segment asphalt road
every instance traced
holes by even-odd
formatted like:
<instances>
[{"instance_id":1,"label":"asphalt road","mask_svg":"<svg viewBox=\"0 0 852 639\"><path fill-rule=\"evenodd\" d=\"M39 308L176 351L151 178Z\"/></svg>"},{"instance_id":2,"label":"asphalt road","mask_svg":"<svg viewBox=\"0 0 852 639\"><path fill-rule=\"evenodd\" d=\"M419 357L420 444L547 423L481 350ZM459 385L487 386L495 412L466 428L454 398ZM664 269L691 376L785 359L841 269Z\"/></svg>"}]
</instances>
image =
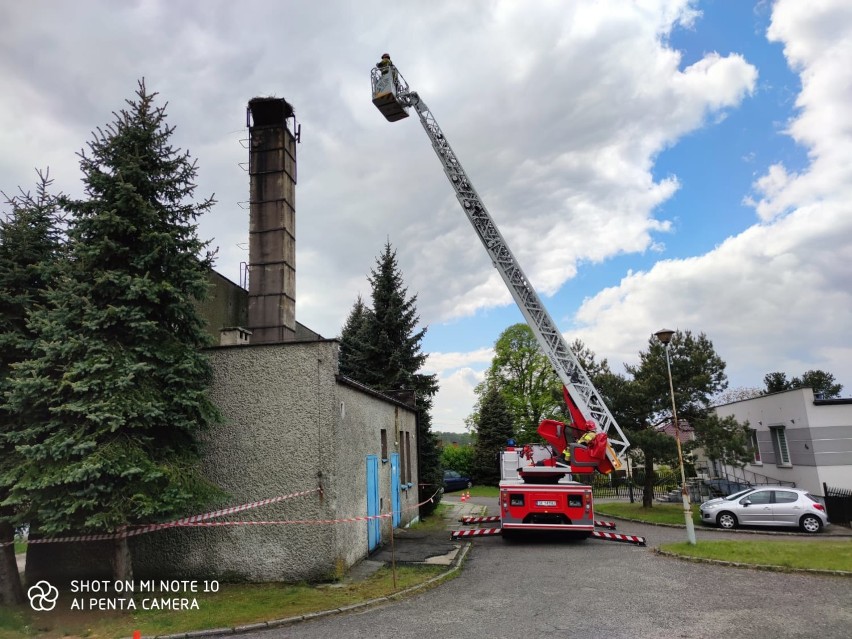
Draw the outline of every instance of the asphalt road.
<instances>
[{"instance_id":1,"label":"asphalt road","mask_svg":"<svg viewBox=\"0 0 852 639\"><path fill-rule=\"evenodd\" d=\"M692 563L656 555L648 548L590 539L582 542L537 539L511 542L496 537L476 539L460 577L412 598L355 613L343 614L250 635L259 639L291 637L324 639L346 637L463 639L481 638L664 638L745 637L752 638L815 637L848 639L852 634L852 582L847 578L770 572ZM685 540L684 530L626 523L619 525L619 531L648 537L649 545ZM719 531L698 529L699 538L719 538Z\"/></svg>"}]
</instances>

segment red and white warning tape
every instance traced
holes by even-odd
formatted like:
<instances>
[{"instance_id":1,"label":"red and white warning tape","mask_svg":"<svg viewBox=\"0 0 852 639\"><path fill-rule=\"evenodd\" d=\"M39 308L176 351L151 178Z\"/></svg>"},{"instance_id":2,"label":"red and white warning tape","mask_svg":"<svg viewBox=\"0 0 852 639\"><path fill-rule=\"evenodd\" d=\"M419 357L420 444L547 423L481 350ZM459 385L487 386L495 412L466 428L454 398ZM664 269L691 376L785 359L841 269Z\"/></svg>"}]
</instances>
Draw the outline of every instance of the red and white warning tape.
<instances>
[{"instance_id":1,"label":"red and white warning tape","mask_svg":"<svg viewBox=\"0 0 852 639\"><path fill-rule=\"evenodd\" d=\"M199 515L195 515L164 523L145 525L134 529L111 533L46 538L29 540L29 543L52 543L109 540L138 535L168 528L185 527L253 526L260 525L323 525L374 520L392 517L394 512L377 515L323 520L299 520L233 521L212 522L207 520L256 508L285 500L318 492L322 493L322 488L295 493L232 507ZM432 496L418 504L402 509L400 513L419 508L425 504L434 501L437 491ZM0 547L14 543L5 541Z\"/></svg>"},{"instance_id":2,"label":"red and white warning tape","mask_svg":"<svg viewBox=\"0 0 852 639\"><path fill-rule=\"evenodd\" d=\"M467 516L459 519L459 522L465 524L493 523L500 522L501 520L500 516Z\"/></svg>"},{"instance_id":3,"label":"red and white warning tape","mask_svg":"<svg viewBox=\"0 0 852 639\"><path fill-rule=\"evenodd\" d=\"M502 528L482 528L480 529L475 529L457 530L451 531L451 538L454 539L470 537L489 536L502 535Z\"/></svg>"},{"instance_id":4,"label":"red and white warning tape","mask_svg":"<svg viewBox=\"0 0 852 639\"><path fill-rule=\"evenodd\" d=\"M169 522L144 525L131 529L127 529L112 533L93 534L61 537L53 537L27 540L31 544L77 542L109 540L135 536L163 529L191 525L211 519L249 510L294 498L308 495L317 492L323 493L321 488L316 488L311 490L303 491L266 499L193 516L186 517ZM15 542L0 543L0 547L10 545Z\"/></svg>"},{"instance_id":5,"label":"red and white warning tape","mask_svg":"<svg viewBox=\"0 0 852 639\"><path fill-rule=\"evenodd\" d=\"M239 526L270 525L325 525L366 521L389 518L398 513L406 512L410 510L418 509L423 505L434 500L436 493L429 498L419 503L397 511L375 515L319 520L259 520L237 521L224 521L218 522L202 521L178 523L174 526L187 527L216 527Z\"/></svg>"},{"instance_id":6,"label":"red and white warning tape","mask_svg":"<svg viewBox=\"0 0 852 639\"><path fill-rule=\"evenodd\" d=\"M643 546L646 545L646 541L644 537L599 531L593 531L591 536L596 538L615 541L619 541L628 543L632 543Z\"/></svg>"},{"instance_id":7,"label":"red and white warning tape","mask_svg":"<svg viewBox=\"0 0 852 639\"><path fill-rule=\"evenodd\" d=\"M607 529L616 530L616 523L614 522L595 520L594 525L598 527L609 528Z\"/></svg>"}]
</instances>

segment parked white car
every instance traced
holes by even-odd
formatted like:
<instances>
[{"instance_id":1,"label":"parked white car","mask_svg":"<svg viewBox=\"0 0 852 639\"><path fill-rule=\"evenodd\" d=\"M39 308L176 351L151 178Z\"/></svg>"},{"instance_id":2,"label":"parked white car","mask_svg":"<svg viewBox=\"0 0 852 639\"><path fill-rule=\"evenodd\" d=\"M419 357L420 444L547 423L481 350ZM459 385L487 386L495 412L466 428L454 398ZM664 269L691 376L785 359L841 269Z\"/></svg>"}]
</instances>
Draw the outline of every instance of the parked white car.
<instances>
[{"instance_id":1,"label":"parked white car","mask_svg":"<svg viewBox=\"0 0 852 639\"><path fill-rule=\"evenodd\" d=\"M797 527L807 533L817 533L829 524L824 504L805 490L778 486L759 486L742 490L726 497L713 499L701 504L700 509L702 523L715 524L725 529L733 529L740 525L753 526Z\"/></svg>"}]
</instances>

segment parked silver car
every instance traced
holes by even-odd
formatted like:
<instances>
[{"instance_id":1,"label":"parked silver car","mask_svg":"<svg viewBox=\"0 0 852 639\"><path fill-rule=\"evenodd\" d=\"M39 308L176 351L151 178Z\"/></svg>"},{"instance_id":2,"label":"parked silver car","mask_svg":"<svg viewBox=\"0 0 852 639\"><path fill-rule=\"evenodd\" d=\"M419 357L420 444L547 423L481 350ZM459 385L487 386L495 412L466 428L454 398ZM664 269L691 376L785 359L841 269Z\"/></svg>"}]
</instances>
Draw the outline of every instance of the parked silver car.
<instances>
[{"instance_id":1,"label":"parked silver car","mask_svg":"<svg viewBox=\"0 0 852 639\"><path fill-rule=\"evenodd\" d=\"M742 490L726 497L713 499L701 504L700 511L703 524L715 524L726 529L733 529L739 525L756 526L798 527L805 532L818 533L828 522L824 504L805 490L776 486L759 486Z\"/></svg>"}]
</instances>

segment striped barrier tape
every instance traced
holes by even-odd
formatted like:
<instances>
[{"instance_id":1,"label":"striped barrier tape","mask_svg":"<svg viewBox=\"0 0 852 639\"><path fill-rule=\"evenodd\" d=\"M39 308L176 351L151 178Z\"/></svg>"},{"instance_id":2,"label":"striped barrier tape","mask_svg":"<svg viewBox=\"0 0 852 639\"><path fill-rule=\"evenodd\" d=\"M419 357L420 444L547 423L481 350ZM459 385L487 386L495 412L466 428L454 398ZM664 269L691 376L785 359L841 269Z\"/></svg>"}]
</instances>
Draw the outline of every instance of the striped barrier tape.
<instances>
[{"instance_id":1,"label":"striped barrier tape","mask_svg":"<svg viewBox=\"0 0 852 639\"><path fill-rule=\"evenodd\" d=\"M379 515L323 520L282 520L254 521L235 521L213 522L207 520L271 504L295 497L307 495L322 490L318 488L311 490L263 500L208 513L179 519L171 522L147 525L132 530L115 533L109 533L49 538L30 540L26 543L50 543L111 540L124 537L132 537L151 532L168 528L189 527L249 526L258 525L287 525L291 524L308 525L322 525L373 520L392 517L396 512L404 512L418 508L433 501L438 491L426 500L402 510ZM15 542L4 542L0 546L10 545Z\"/></svg>"},{"instance_id":2,"label":"striped barrier tape","mask_svg":"<svg viewBox=\"0 0 852 639\"><path fill-rule=\"evenodd\" d=\"M455 539L471 537L490 536L502 535L502 528L481 528L479 529L455 530L451 532L451 539Z\"/></svg>"},{"instance_id":3,"label":"striped barrier tape","mask_svg":"<svg viewBox=\"0 0 852 639\"><path fill-rule=\"evenodd\" d=\"M618 541L636 544L642 546L646 546L646 541L644 537L599 531L593 531L591 535L596 538L607 540Z\"/></svg>"},{"instance_id":4,"label":"striped barrier tape","mask_svg":"<svg viewBox=\"0 0 852 639\"><path fill-rule=\"evenodd\" d=\"M216 527L239 526L270 525L325 525L341 523L348 523L366 521L389 518L396 514L416 509L434 500L436 493L429 498L419 503L397 511L393 511L383 514L353 517L321 520L254 520L213 522L207 521L175 524L181 527Z\"/></svg>"},{"instance_id":5,"label":"striped barrier tape","mask_svg":"<svg viewBox=\"0 0 852 639\"><path fill-rule=\"evenodd\" d=\"M123 538L128 538L155 531L164 529L189 525L207 520L253 509L290 499L307 495L317 492L323 493L321 487L310 490L298 492L222 509L203 514L195 515L168 522L143 525L129 530L125 529L114 533L107 533L45 538L28 540L24 543L32 544L53 543L81 542L111 540ZM0 548L14 544L14 542L1 542Z\"/></svg>"},{"instance_id":6,"label":"striped barrier tape","mask_svg":"<svg viewBox=\"0 0 852 639\"><path fill-rule=\"evenodd\" d=\"M501 521L501 518L498 516L467 516L461 518L458 520L460 523L467 524L492 523L496 523Z\"/></svg>"}]
</instances>

